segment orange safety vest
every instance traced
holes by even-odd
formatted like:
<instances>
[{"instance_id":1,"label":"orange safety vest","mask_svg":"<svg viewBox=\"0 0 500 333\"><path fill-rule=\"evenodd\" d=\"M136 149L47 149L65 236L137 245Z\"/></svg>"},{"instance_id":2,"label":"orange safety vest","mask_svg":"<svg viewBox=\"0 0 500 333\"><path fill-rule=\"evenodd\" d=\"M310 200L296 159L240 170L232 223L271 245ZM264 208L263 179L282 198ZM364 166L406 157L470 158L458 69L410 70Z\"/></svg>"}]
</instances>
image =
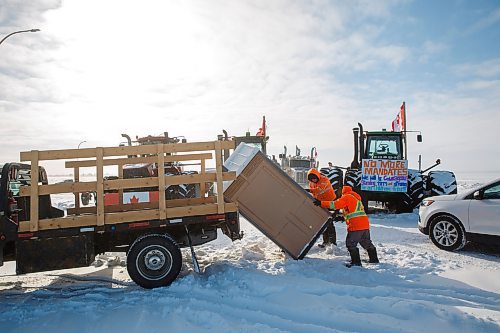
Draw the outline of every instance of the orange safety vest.
<instances>
[{"instance_id":1,"label":"orange safety vest","mask_svg":"<svg viewBox=\"0 0 500 333\"><path fill-rule=\"evenodd\" d=\"M336 199L336 196L332 186L328 178L322 174L317 170L313 168L309 170L308 175L312 174L316 175L319 179L317 183L309 182L310 193L314 196L313 197L321 201L332 201Z\"/></svg>"},{"instance_id":2,"label":"orange safety vest","mask_svg":"<svg viewBox=\"0 0 500 333\"><path fill-rule=\"evenodd\" d=\"M352 191L352 189L348 186L344 186L343 191L342 197L334 201L322 201L321 206L325 208L336 210L337 209L342 209L343 216L347 225L347 231L369 230L369 220L364 210L364 208L360 198L358 194Z\"/></svg>"}]
</instances>

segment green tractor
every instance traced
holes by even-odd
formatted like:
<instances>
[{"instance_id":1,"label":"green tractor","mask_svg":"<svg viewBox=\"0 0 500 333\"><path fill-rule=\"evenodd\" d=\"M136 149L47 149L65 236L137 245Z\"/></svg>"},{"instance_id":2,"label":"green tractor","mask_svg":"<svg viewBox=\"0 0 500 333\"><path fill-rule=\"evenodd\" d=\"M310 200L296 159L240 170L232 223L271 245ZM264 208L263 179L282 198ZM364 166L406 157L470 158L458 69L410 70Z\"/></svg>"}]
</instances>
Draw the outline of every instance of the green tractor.
<instances>
[{"instance_id":1,"label":"green tractor","mask_svg":"<svg viewBox=\"0 0 500 333\"><path fill-rule=\"evenodd\" d=\"M354 140L354 158L349 168L335 167L323 168L319 170L329 178L338 196L343 185L348 185L361 195L365 207L368 211L369 201L380 202L387 209L398 213L411 212L418 206L424 197L457 193L457 183L454 173L449 171L428 171L440 164L439 158L435 164L422 171L419 158L419 170L408 168L406 143L408 131L383 131L365 132L359 122L357 127L353 128ZM422 136L418 133L417 141L422 142Z\"/></svg>"}]
</instances>

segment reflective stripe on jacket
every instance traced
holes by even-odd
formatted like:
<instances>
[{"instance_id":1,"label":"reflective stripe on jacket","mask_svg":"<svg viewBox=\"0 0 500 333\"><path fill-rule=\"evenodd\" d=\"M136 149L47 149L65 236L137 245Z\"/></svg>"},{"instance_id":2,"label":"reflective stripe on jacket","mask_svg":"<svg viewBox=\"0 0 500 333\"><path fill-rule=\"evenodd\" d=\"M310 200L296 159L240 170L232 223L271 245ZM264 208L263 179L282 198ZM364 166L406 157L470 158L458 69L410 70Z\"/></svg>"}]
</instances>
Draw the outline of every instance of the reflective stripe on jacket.
<instances>
[{"instance_id":1,"label":"reflective stripe on jacket","mask_svg":"<svg viewBox=\"0 0 500 333\"><path fill-rule=\"evenodd\" d=\"M369 221L368 217L365 212L360 195L354 192L350 186L344 186L342 192L342 197L334 201L321 201L321 207L334 210L341 209L347 225L347 230L350 231L365 230L369 229Z\"/></svg>"},{"instance_id":2,"label":"reflective stripe on jacket","mask_svg":"<svg viewBox=\"0 0 500 333\"><path fill-rule=\"evenodd\" d=\"M332 201L336 199L336 196L332 186L328 178L322 174L316 169L310 169L307 175L312 174L317 176L319 180L317 183L309 182L310 191L313 197L321 201Z\"/></svg>"}]
</instances>

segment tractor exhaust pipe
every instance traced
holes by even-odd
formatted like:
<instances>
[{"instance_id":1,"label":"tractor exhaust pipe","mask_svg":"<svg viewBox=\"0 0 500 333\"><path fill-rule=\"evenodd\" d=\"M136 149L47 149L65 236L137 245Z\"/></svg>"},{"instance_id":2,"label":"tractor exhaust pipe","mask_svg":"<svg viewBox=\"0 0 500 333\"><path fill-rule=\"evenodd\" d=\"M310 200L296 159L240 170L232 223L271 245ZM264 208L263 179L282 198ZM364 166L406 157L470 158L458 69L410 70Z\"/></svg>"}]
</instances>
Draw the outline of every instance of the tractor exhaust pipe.
<instances>
[{"instance_id":1,"label":"tractor exhaust pipe","mask_svg":"<svg viewBox=\"0 0 500 333\"><path fill-rule=\"evenodd\" d=\"M361 123L358 123L359 131L359 154L358 152L359 157L358 160L360 164L362 160L365 155L364 138L364 134L363 127Z\"/></svg>"},{"instance_id":2,"label":"tractor exhaust pipe","mask_svg":"<svg viewBox=\"0 0 500 333\"><path fill-rule=\"evenodd\" d=\"M350 167L352 168L350 169L359 169L359 162L358 158L359 154L359 140L358 142L359 134L359 128L355 127L357 128L353 128L354 140L354 155L353 160Z\"/></svg>"}]
</instances>

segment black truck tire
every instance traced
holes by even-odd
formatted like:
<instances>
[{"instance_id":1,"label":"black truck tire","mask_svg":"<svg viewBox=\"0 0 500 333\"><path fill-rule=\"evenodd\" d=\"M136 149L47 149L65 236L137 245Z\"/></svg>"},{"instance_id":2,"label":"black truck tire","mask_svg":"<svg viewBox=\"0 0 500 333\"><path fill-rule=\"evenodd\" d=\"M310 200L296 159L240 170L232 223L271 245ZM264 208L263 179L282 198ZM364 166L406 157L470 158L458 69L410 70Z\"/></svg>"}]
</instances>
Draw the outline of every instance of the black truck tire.
<instances>
[{"instance_id":1,"label":"black truck tire","mask_svg":"<svg viewBox=\"0 0 500 333\"><path fill-rule=\"evenodd\" d=\"M365 211L367 213L369 213L368 200L368 198L363 193L361 189L361 170L353 169L348 169L345 174L344 181L344 185L348 185L349 186L357 193L361 196L362 203Z\"/></svg>"},{"instance_id":2,"label":"black truck tire","mask_svg":"<svg viewBox=\"0 0 500 333\"><path fill-rule=\"evenodd\" d=\"M407 193L411 200L410 205L412 209L418 206L421 202L424 196L424 183L422 175L420 171L412 169L408 169L408 180Z\"/></svg>"},{"instance_id":3,"label":"black truck tire","mask_svg":"<svg viewBox=\"0 0 500 333\"><path fill-rule=\"evenodd\" d=\"M325 175L330 181L331 184L335 192L337 198L341 197L341 192L343 184L343 171L339 168L329 168L325 167L320 169L321 174Z\"/></svg>"},{"instance_id":4,"label":"black truck tire","mask_svg":"<svg viewBox=\"0 0 500 333\"><path fill-rule=\"evenodd\" d=\"M453 172L447 171L430 171L427 177L427 189L429 193L429 196L436 196L453 194L457 194L457 185L456 178Z\"/></svg>"},{"instance_id":5,"label":"black truck tire","mask_svg":"<svg viewBox=\"0 0 500 333\"><path fill-rule=\"evenodd\" d=\"M169 236L165 234L148 234L137 238L130 247L127 256L127 270L132 280L140 286L149 289L170 285L177 278L182 266L182 257L180 249L176 242Z\"/></svg>"}]
</instances>

